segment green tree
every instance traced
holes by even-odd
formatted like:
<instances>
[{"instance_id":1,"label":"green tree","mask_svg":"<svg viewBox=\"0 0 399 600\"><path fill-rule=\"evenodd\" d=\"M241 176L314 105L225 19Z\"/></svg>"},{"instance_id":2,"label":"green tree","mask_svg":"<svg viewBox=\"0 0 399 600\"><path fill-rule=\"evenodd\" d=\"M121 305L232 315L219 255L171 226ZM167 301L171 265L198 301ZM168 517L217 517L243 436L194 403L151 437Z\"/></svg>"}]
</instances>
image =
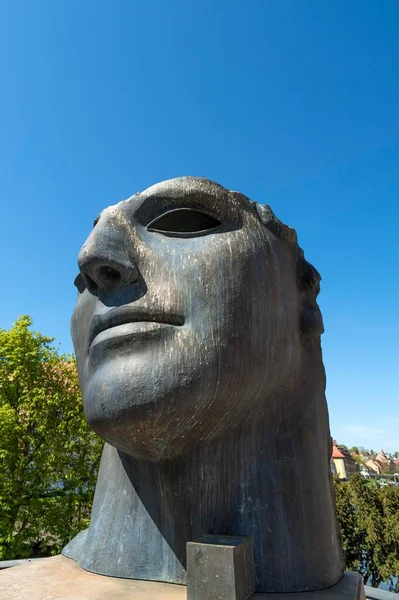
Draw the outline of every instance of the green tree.
<instances>
[{"instance_id":1,"label":"green tree","mask_svg":"<svg viewBox=\"0 0 399 600\"><path fill-rule=\"evenodd\" d=\"M396 579L399 575L399 488L391 485L379 487L376 483L362 480L359 475L355 475L349 482L342 482L337 479L334 480L336 495L337 514L341 527L344 549L346 556L346 569L360 572L366 584L376 587L383 581L389 583L392 591L399 591L399 587Z\"/></svg>"},{"instance_id":2,"label":"green tree","mask_svg":"<svg viewBox=\"0 0 399 600\"><path fill-rule=\"evenodd\" d=\"M0 329L0 560L58 553L65 543L88 523L102 443L87 426L84 418L74 357L59 354L52 344L52 339L31 330L31 318L22 315L9 330Z\"/></svg>"}]
</instances>

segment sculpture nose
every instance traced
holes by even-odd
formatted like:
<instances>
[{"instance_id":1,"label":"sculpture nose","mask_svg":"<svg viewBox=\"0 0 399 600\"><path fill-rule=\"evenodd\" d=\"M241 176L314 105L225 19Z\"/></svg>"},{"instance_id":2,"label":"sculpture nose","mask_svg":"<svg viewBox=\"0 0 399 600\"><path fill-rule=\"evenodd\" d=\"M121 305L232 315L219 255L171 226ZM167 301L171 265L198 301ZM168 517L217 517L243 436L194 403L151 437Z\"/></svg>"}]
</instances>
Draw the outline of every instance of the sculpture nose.
<instances>
[{"instance_id":1,"label":"sculpture nose","mask_svg":"<svg viewBox=\"0 0 399 600\"><path fill-rule=\"evenodd\" d=\"M115 291L123 285L132 284L136 282L140 276L136 265L127 259L121 252L111 253L101 253L93 251L93 249L83 247L79 255L78 262L81 273L87 288L89 292L95 295L102 291L107 292Z\"/></svg>"}]
</instances>

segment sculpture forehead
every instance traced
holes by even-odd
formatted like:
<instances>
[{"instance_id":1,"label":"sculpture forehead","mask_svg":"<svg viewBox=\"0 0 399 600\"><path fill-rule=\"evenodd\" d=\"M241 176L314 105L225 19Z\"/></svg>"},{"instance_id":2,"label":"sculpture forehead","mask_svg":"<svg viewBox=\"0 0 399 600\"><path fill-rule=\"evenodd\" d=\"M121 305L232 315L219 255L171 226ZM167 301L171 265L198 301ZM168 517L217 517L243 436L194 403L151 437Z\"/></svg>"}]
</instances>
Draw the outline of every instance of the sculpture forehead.
<instances>
[{"instance_id":1,"label":"sculpture forehead","mask_svg":"<svg viewBox=\"0 0 399 600\"><path fill-rule=\"evenodd\" d=\"M213 181L204 178L194 177L180 177L158 183L122 201L103 210L100 216L126 210L139 211L143 206L143 212L147 212L145 208L149 209L152 204L158 204L161 210L163 204L173 206L173 204L180 205L184 204L193 208L202 208L210 210L211 212L218 211L221 218L226 217L234 218L244 211L251 211L252 202L244 195L227 189Z\"/></svg>"},{"instance_id":2,"label":"sculpture forehead","mask_svg":"<svg viewBox=\"0 0 399 600\"><path fill-rule=\"evenodd\" d=\"M168 180L158 183L141 192L141 195L153 195L164 194L167 196L171 196L177 194L183 197L190 194L195 193L219 197L223 197L229 194L229 190L228 190L219 184L209 179L198 177L191 177L187 176Z\"/></svg>"}]
</instances>

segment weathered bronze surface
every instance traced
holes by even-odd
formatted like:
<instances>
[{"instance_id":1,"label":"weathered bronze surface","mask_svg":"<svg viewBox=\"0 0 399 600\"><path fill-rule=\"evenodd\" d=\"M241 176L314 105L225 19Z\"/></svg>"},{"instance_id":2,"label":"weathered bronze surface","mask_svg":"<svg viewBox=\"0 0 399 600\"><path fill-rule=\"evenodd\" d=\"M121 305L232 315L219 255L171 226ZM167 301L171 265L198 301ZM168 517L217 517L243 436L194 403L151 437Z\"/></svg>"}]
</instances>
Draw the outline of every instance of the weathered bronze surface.
<instances>
[{"instance_id":1,"label":"weathered bronze surface","mask_svg":"<svg viewBox=\"0 0 399 600\"><path fill-rule=\"evenodd\" d=\"M205 534L248 536L253 541L256 590L260 592L289 592L323 589L336 583L343 574L343 560L335 512L330 470L331 445L320 344L322 321L316 300L320 278L298 247L295 232L278 221L271 209L207 180L188 177L160 183L102 212L79 255L78 300L71 324L87 421L106 442L98 479L90 526L67 545L63 552L89 571L118 577L186 584L186 544Z\"/></svg>"}]
</instances>

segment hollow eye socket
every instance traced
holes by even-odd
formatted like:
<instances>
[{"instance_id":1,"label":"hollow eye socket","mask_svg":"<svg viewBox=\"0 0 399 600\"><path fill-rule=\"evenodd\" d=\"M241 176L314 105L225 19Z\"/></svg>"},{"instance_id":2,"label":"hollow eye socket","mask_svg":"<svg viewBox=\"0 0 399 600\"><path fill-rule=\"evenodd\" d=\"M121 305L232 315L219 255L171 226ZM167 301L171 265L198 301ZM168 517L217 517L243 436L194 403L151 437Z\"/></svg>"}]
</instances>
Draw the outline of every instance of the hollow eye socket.
<instances>
[{"instance_id":1,"label":"hollow eye socket","mask_svg":"<svg viewBox=\"0 0 399 600\"><path fill-rule=\"evenodd\" d=\"M221 225L221 222L208 214L197 210L187 208L171 210L163 214L152 221L147 226L147 230L153 232L158 232L171 235L175 234L186 235L205 234L215 229Z\"/></svg>"},{"instance_id":2,"label":"hollow eye socket","mask_svg":"<svg viewBox=\"0 0 399 600\"><path fill-rule=\"evenodd\" d=\"M79 273L75 279L74 282L75 287L78 289L79 293L83 293L85 291L86 287L86 286L81 273Z\"/></svg>"}]
</instances>

